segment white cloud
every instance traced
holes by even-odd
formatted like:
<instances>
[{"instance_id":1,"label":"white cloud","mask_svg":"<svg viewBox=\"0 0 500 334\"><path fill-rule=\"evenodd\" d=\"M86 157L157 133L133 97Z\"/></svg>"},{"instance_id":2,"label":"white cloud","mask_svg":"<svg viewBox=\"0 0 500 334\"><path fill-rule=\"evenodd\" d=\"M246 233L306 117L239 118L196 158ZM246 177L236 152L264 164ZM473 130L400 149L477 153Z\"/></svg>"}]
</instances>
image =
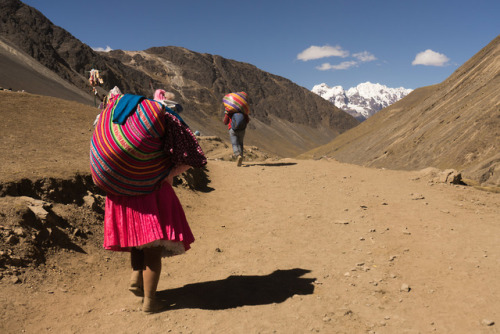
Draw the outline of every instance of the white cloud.
<instances>
[{"instance_id":1,"label":"white cloud","mask_svg":"<svg viewBox=\"0 0 500 334\"><path fill-rule=\"evenodd\" d=\"M448 57L444 55L429 49L426 49L428 50L418 53L412 63L412 65L437 66L446 66L450 59Z\"/></svg>"},{"instance_id":2,"label":"white cloud","mask_svg":"<svg viewBox=\"0 0 500 334\"><path fill-rule=\"evenodd\" d=\"M311 46L303 51L297 55L297 59L304 61L329 57L340 57L344 58L348 56L350 52L343 50L341 46L330 46L326 45L324 46Z\"/></svg>"},{"instance_id":3,"label":"white cloud","mask_svg":"<svg viewBox=\"0 0 500 334\"><path fill-rule=\"evenodd\" d=\"M106 48L99 47L91 48L95 51L101 51L108 52L113 50L110 46L106 46Z\"/></svg>"},{"instance_id":4,"label":"white cloud","mask_svg":"<svg viewBox=\"0 0 500 334\"><path fill-rule=\"evenodd\" d=\"M333 65L328 63L324 63L320 66L316 67L317 69L322 71L331 70L345 70L354 66L358 66L358 62L356 61L346 61L339 64L335 65Z\"/></svg>"},{"instance_id":5,"label":"white cloud","mask_svg":"<svg viewBox=\"0 0 500 334\"><path fill-rule=\"evenodd\" d=\"M367 51L363 51L363 52L353 54L352 57L358 60L353 60L341 62L340 64L333 65L329 63L324 63L320 66L319 66L315 68L322 71L333 70L346 70L352 67L357 67L361 63L373 61L377 59L374 55Z\"/></svg>"},{"instance_id":6,"label":"white cloud","mask_svg":"<svg viewBox=\"0 0 500 334\"><path fill-rule=\"evenodd\" d=\"M357 59L362 62L368 62L372 61L377 60L377 59L374 55L367 51L363 51L363 52L353 54L353 57Z\"/></svg>"}]
</instances>

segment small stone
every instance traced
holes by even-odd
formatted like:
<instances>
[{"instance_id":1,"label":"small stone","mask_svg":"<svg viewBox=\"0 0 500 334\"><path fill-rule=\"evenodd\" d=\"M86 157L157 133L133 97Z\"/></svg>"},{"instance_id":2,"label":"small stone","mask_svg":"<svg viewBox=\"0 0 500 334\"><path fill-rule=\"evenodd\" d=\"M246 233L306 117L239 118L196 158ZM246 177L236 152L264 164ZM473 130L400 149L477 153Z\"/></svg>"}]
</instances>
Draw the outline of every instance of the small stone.
<instances>
[{"instance_id":1,"label":"small stone","mask_svg":"<svg viewBox=\"0 0 500 334\"><path fill-rule=\"evenodd\" d=\"M95 204L95 200L93 196L87 195L88 196L84 196L83 199L85 205L91 208Z\"/></svg>"},{"instance_id":2,"label":"small stone","mask_svg":"<svg viewBox=\"0 0 500 334\"><path fill-rule=\"evenodd\" d=\"M405 292L410 292L411 289L408 284L404 283L403 283L400 288L400 291Z\"/></svg>"},{"instance_id":3,"label":"small stone","mask_svg":"<svg viewBox=\"0 0 500 334\"><path fill-rule=\"evenodd\" d=\"M351 222L344 220L337 220L333 223L337 224L342 225L347 225Z\"/></svg>"},{"instance_id":4,"label":"small stone","mask_svg":"<svg viewBox=\"0 0 500 334\"><path fill-rule=\"evenodd\" d=\"M41 220L46 220L48 213L41 205L28 205L28 208Z\"/></svg>"},{"instance_id":5,"label":"small stone","mask_svg":"<svg viewBox=\"0 0 500 334\"><path fill-rule=\"evenodd\" d=\"M494 321L487 319L483 319L482 322L483 325L489 326L493 326L495 323Z\"/></svg>"},{"instance_id":6,"label":"small stone","mask_svg":"<svg viewBox=\"0 0 500 334\"><path fill-rule=\"evenodd\" d=\"M17 256L12 256L10 259L11 264L15 266L22 266L24 264L24 260L21 257Z\"/></svg>"},{"instance_id":7,"label":"small stone","mask_svg":"<svg viewBox=\"0 0 500 334\"><path fill-rule=\"evenodd\" d=\"M364 241L365 239L366 238L362 237L361 236L360 241Z\"/></svg>"},{"instance_id":8,"label":"small stone","mask_svg":"<svg viewBox=\"0 0 500 334\"><path fill-rule=\"evenodd\" d=\"M11 236L7 237L6 242L9 244L14 245L18 243L19 242L19 238L18 237L14 235L9 235Z\"/></svg>"},{"instance_id":9,"label":"small stone","mask_svg":"<svg viewBox=\"0 0 500 334\"><path fill-rule=\"evenodd\" d=\"M21 237L24 236L24 232L22 228L18 227L19 228L14 228L13 233L14 231L14 234Z\"/></svg>"},{"instance_id":10,"label":"small stone","mask_svg":"<svg viewBox=\"0 0 500 334\"><path fill-rule=\"evenodd\" d=\"M11 279L11 283L13 284L17 284L21 283L21 279L19 277L15 276L14 275Z\"/></svg>"},{"instance_id":11,"label":"small stone","mask_svg":"<svg viewBox=\"0 0 500 334\"><path fill-rule=\"evenodd\" d=\"M351 273L348 272L344 273L345 278L346 277L349 277L351 275L349 274Z\"/></svg>"},{"instance_id":12,"label":"small stone","mask_svg":"<svg viewBox=\"0 0 500 334\"><path fill-rule=\"evenodd\" d=\"M394 261L392 260L396 259L397 256L393 255L389 258L389 261Z\"/></svg>"}]
</instances>

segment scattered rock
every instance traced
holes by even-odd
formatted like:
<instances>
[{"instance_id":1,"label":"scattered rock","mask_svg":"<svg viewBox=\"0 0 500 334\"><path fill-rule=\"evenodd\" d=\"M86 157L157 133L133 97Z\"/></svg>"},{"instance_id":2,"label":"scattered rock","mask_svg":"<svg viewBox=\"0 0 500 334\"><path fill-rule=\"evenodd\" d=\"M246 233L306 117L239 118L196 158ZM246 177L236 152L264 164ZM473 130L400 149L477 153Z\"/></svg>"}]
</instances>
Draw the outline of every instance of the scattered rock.
<instances>
[{"instance_id":1,"label":"scattered rock","mask_svg":"<svg viewBox=\"0 0 500 334\"><path fill-rule=\"evenodd\" d=\"M23 229L19 227L15 228L14 227L13 231L16 236L23 237L25 235Z\"/></svg>"},{"instance_id":2,"label":"scattered rock","mask_svg":"<svg viewBox=\"0 0 500 334\"><path fill-rule=\"evenodd\" d=\"M410 292L411 289L408 284L404 283L403 283L400 288L400 291L405 292Z\"/></svg>"},{"instance_id":3,"label":"scattered rock","mask_svg":"<svg viewBox=\"0 0 500 334\"><path fill-rule=\"evenodd\" d=\"M93 198L91 195L88 195L83 197L84 204L89 207L92 208L95 202L94 196Z\"/></svg>"},{"instance_id":4,"label":"scattered rock","mask_svg":"<svg viewBox=\"0 0 500 334\"><path fill-rule=\"evenodd\" d=\"M426 198L421 194L416 194L412 193L411 196L412 200L422 200Z\"/></svg>"},{"instance_id":5,"label":"scattered rock","mask_svg":"<svg viewBox=\"0 0 500 334\"><path fill-rule=\"evenodd\" d=\"M18 243L19 242L19 238L18 237L14 235L11 235L7 237L6 242L11 245L14 245Z\"/></svg>"},{"instance_id":6,"label":"scattered rock","mask_svg":"<svg viewBox=\"0 0 500 334\"><path fill-rule=\"evenodd\" d=\"M450 184L463 184L462 177L461 173L453 169L447 169L438 174L433 180L434 182Z\"/></svg>"},{"instance_id":7,"label":"scattered rock","mask_svg":"<svg viewBox=\"0 0 500 334\"><path fill-rule=\"evenodd\" d=\"M46 220L48 213L42 206L28 205L28 208L34 213L36 217L43 221Z\"/></svg>"},{"instance_id":8,"label":"scattered rock","mask_svg":"<svg viewBox=\"0 0 500 334\"><path fill-rule=\"evenodd\" d=\"M487 319L483 319L482 322L483 325L489 326L493 326L495 323L494 321Z\"/></svg>"}]
</instances>

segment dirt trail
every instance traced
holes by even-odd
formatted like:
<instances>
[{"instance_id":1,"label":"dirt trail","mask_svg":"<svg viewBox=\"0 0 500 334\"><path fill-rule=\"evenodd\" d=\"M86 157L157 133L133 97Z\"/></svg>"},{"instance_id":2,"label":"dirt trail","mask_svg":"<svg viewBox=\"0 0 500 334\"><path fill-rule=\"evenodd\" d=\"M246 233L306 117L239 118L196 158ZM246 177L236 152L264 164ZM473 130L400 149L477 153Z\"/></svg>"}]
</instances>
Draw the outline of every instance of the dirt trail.
<instances>
[{"instance_id":1,"label":"dirt trail","mask_svg":"<svg viewBox=\"0 0 500 334\"><path fill-rule=\"evenodd\" d=\"M43 268L32 273L29 280L22 284L0 283L2 300L0 333L106 333L315 333L498 333L500 324L500 242L500 194L483 192L469 187L432 183L424 173L369 169L326 160L314 161L279 160L271 162L247 163L239 169L231 162L209 161L210 192L194 192L181 188L176 190L184 206L196 239L192 249L184 255L165 260L158 293L172 303L171 309L162 313L146 316L141 313L139 300L126 290L129 274L127 254L106 252L99 248L100 234L86 244L86 254L69 251L52 256Z\"/></svg>"}]
</instances>

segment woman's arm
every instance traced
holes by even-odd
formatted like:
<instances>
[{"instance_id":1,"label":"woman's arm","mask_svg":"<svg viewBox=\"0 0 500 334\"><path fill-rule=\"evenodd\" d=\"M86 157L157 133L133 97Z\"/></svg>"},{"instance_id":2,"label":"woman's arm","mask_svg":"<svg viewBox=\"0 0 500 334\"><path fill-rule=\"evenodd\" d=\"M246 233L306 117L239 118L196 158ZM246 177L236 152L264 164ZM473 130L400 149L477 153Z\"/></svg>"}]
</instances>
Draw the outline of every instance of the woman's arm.
<instances>
[{"instance_id":1,"label":"woman's arm","mask_svg":"<svg viewBox=\"0 0 500 334\"><path fill-rule=\"evenodd\" d=\"M230 120L229 114L226 113L224 117L223 123L226 125L228 125L228 124Z\"/></svg>"},{"instance_id":2,"label":"woman's arm","mask_svg":"<svg viewBox=\"0 0 500 334\"><path fill-rule=\"evenodd\" d=\"M181 174L191 168L191 166L187 165L182 165L178 166L174 166L171 170L169 174L162 182L167 182L171 185L173 185L173 178L176 176Z\"/></svg>"}]
</instances>

